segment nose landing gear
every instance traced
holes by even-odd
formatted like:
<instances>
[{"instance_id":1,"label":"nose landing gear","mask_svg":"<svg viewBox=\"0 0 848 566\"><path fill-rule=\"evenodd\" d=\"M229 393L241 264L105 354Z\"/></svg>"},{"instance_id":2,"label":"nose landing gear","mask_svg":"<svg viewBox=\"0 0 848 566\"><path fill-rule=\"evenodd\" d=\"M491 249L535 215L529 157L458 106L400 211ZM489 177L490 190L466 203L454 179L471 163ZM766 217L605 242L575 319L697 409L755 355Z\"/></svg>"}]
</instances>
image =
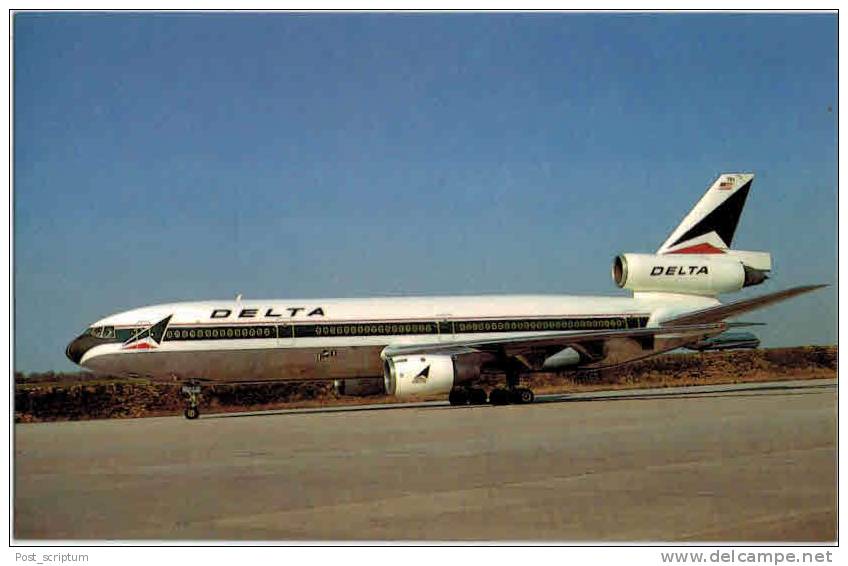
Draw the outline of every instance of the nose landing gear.
<instances>
[{"instance_id":1,"label":"nose landing gear","mask_svg":"<svg viewBox=\"0 0 848 566\"><path fill-rule=\"evenodd\" d=\"M182 392L187 396L186 407L184 411L184 415L186 419L193 420L199 418L199 403L201 391L201 387L197 381L191 381L182 386Z\"/></svg>"}]
</instances>

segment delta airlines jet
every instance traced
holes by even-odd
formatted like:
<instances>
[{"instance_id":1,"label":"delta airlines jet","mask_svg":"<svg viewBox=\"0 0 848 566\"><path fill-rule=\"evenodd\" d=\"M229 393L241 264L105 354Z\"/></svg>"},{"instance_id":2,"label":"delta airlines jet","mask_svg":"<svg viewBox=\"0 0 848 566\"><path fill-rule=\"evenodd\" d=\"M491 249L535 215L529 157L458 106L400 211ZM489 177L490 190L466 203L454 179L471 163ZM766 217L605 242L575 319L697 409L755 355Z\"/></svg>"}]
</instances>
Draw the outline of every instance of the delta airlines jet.
<instances>
[{"instance_id":1,"label":"delta airlines jet","mask_svg":"<svg viewBox=\"0 0 848 566\"><path fill-rule=\"evenodd\" d=\"M734 324L724 320L824 286L802 286L722 305L716 296L765 282L771 269L771 254L731 249L731 244L754 174L722 174L654 254L625 253L613 259L612 276L618 287L632 291L632 297L537 295L280 300L223 300L156 305L118 313L99 320L69 344L65 353L73 362L96 372L187 382L186 418L198 418L200 383L255 381L347 380L382 375L387 393L400 397L446 394L453 405L490 403L496 405L533 402L533 391L520 385L520 377L532 372L611 367L687 346L702 348ZM505 387L486 392L473 384L483 371L505 374Z\"/></svg>"}]
</instances>

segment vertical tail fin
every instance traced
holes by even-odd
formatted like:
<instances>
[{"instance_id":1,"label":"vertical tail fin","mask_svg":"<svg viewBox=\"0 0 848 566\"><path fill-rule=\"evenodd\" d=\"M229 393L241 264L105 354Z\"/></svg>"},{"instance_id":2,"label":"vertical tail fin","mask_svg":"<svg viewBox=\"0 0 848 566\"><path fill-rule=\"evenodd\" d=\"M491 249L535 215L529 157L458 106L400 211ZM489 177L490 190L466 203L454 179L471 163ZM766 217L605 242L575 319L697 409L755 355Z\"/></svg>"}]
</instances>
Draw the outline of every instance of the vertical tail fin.
<instances>
[{"instance_id":1,"label":"vertical tail fin","mask_svg":"<svg viewBox=\"0 0 848 566\"><path fill-rule=\"evenodd\" d=\"M723 173L715 180L703 196L657 251L658 254L677 253L695 253L699 254L724 253L729 249L754 177L753 173Z\"/></svg>"}]
</instances>

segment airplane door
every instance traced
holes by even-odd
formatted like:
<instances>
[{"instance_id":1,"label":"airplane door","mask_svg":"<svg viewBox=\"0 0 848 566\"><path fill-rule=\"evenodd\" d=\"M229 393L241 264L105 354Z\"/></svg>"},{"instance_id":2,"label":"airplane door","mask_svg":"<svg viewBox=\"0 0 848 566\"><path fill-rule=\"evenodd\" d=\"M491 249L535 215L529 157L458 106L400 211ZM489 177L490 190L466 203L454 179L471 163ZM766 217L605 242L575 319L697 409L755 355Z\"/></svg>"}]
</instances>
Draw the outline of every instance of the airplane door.
<instances>
[{"instance_id":1,"label":"airplane door","mask_svg":"<svg viewBox=\"0 0 848 566\"><path fill-rule=\"evenodd\" d=\"M439 342L446 343L452 342L454 339L454 329L450 314L440 314L437 322L439 337Z\"/></svg>"},{"instance_id":2,"label":"airplane door","mask_svg":"<svg viewBox=\"0 0 848 566\"><path fill-rule=\"evenodd\" d=\"M294 339L295 327L291 324L282 323L277 325L277 347L290 347L294 345Z\"/></svg>"}]
</instances>

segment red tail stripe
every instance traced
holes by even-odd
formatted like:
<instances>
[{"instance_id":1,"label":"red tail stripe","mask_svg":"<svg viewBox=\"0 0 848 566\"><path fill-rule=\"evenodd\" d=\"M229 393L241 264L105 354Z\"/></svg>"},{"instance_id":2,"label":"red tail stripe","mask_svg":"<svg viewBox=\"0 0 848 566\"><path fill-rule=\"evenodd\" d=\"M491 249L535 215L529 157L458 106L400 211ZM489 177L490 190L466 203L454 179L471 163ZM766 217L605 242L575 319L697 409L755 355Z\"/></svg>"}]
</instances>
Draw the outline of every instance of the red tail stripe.
<instances>
[{"instance_id":1,"label":"red tail stripe","mask_svg":"<svg viewBox=\"0 0 848 566\"><path fill-rule=\"evenodd\" d=\"M726 252L708 243L696 244L696 245L668 252L671 254L722 254Z\"/></svg>"}]
</instances>

